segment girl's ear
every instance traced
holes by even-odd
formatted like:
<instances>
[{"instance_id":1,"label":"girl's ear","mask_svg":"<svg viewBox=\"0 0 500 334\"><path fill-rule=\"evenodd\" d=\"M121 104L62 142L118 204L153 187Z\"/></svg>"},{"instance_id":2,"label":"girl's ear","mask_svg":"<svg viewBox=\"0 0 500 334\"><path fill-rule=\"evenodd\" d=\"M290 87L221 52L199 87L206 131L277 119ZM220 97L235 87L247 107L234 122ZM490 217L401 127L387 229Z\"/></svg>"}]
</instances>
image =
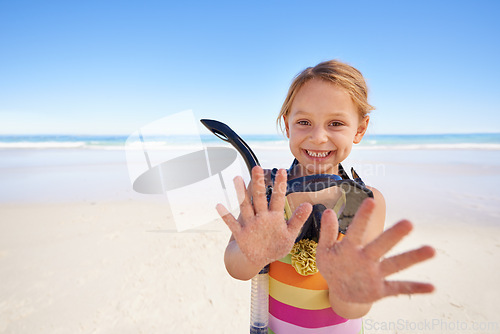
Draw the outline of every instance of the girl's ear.
<instances>
[{"instance_id":1,"label":"girl's ear","mask_svg":"<svg viewBox=\"0 0 500 334\"><path fill-rule=\"evenodd\" d=\"M283 116L283 120L285 125L285 129L287 138L289 138L289 127L288 118L285 116Z\"/></svg>"},{"instance_id":2,"label":"girl's ear","mask_svg":"<svg viewBox=\"0 0 500 334\"><path fill-rule=\"evenodd\" d=\"M358 144L361 140L366 132L368 127L369 119L370 119L368 115L367 115L360 121L356 134L353 141L354 144Z\"/></svg>"}]
</instances>

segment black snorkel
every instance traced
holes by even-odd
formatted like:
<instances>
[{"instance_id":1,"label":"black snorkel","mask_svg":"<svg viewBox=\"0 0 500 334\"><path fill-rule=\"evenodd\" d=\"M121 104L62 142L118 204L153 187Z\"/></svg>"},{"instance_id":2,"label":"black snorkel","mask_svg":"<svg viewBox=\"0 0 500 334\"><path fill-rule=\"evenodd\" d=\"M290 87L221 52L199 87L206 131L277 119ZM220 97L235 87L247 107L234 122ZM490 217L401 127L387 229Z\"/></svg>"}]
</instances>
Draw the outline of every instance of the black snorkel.
<instances>
[{"instance_id":1,"label":"black snorkel","mask_svg":"<svg viewBox=\"0 0 500 334\"><path fill-rule=\"evenodd\" d=\"M256 276L252 278L251 285L251 301L250 334L268 334L268 316L269 274L269 265L266 265ZM253 167L261 166L255 154L250 148L230 127L223 123L215 120L205 119L199 120L203 125L220 139L229 143L241 154L246 164L250 174Z\"/></svg>"}]
</instances>

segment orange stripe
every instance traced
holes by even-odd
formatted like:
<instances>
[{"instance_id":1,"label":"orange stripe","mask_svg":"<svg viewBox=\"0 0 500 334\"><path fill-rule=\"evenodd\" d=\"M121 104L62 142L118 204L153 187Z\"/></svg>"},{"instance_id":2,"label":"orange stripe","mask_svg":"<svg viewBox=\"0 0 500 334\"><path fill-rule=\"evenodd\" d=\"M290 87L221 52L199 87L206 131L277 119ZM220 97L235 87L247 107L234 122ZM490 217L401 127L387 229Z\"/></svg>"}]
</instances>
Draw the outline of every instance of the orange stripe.
<instances>
[{"instance_id":1,"label":"orange stripe","mask_svg":"<svg viewBox=\"0 0 500 334\"><path fill-rule=\"evenodd\" d=\"M325 280L319 272L313 275L305 276L298 274L292 266L288 264L278 261L274 261L276 262L271 263L270 268L269 275L276 280L289 285L306 289L315 290L328 290L328 286Z\"/></svg>"}]
</instances>

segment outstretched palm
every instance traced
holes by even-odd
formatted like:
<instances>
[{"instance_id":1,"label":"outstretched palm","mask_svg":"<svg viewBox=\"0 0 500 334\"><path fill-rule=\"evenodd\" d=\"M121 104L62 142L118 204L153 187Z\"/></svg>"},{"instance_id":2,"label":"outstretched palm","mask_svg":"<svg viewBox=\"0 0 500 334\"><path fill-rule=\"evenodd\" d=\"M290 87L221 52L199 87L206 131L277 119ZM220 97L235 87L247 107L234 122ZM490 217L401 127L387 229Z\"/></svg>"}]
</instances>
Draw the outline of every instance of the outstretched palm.
<instances>
[{"instance_id":1,"label":"outstretched palm","mask_svg":"<svg viewBox=\"0 0 500 334\"><path fill-rule=\"evenodd\" d=\"M252 170L252 186L250 190L246 189L243 179L239 177L235 179L235 186L240 204L240 216L236 220L223 205L219 204L217 210L233 234L241 251L249 261L258 266L263 267L269 263L285 256L289 253L292 247L301 227L307 219L312 209L310 203L305 203L298 208L288 222L284 219L284 210L287 174L285 170L278 171L272 196L268 206L266 195L263 169L255 166Z\"/></svg>"},{"instance_id":2,"label":"outstretched palm","mask_svg":"<svg viewBox=\"0 0 500 334\"><path fill-rule=\"evenodd\" d=\"M367 199L359 209L345 236L341 241L337 241L338 225L335 213L330 210L325 211L322 218L320 237L317 250L317 263L319 271L328 283L330 293L334 294L343 301L353 303L370 303L390 295L421 293L431 292L434 288L431 284L415 282L397 281L386 281L387 276L430 258L434 256L435 251L432 247L426 246L381 260L384 255L406 235L412 230L412 224L408 221L402 221L385 231L377 238L365 246L361 245L367 225L376 203L371 199Z\"/></svg>"}]
</instances>

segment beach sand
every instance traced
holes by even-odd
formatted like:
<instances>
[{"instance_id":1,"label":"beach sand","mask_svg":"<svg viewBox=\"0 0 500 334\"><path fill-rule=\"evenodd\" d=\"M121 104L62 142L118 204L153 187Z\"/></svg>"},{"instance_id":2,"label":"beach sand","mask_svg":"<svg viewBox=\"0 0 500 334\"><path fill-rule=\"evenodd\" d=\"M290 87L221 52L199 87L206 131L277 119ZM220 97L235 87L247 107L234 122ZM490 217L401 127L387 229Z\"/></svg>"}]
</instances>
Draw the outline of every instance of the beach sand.
<instances>
[{"instance_id":1,"label":"beach sand","mask_svg":"<svg viewBox=\"0 0 500 334\"><path fill-rule=\"evenodd\" d=\"M0 179L11 188L2 188L0 209L0 333L248 333L251 283L234 280L226 273L223 262L223 253L230 234L221 220L181 233L177 232L166 208L167 203L158 196L137 195L132 192L124 160L111 159L103 164L100 153L65 151L77 155L93 154L94 159L75 159L73 163L44 166L39 164L15 166L20 157L31 153L2 151L4 157ZM468 152L461 151L403 152L389 151L356 151L345 166L353 165L366 182L381 190L387 201L387 227L404 217L414 221L415 229L391 254L429 244L438 250L435 259L395 275L393 279L410 279L435 283L436 291L430 295L390 297L376 303L364 321L365 333L500 333L500 268L500 196L496 192L500 185L498 162L483 163L493 152L469 152L478 159L452 159ZM256 151L265 167L275 161L277 166L286 168L290 161L287 152Z\"/></svg>"}]
</instances>

